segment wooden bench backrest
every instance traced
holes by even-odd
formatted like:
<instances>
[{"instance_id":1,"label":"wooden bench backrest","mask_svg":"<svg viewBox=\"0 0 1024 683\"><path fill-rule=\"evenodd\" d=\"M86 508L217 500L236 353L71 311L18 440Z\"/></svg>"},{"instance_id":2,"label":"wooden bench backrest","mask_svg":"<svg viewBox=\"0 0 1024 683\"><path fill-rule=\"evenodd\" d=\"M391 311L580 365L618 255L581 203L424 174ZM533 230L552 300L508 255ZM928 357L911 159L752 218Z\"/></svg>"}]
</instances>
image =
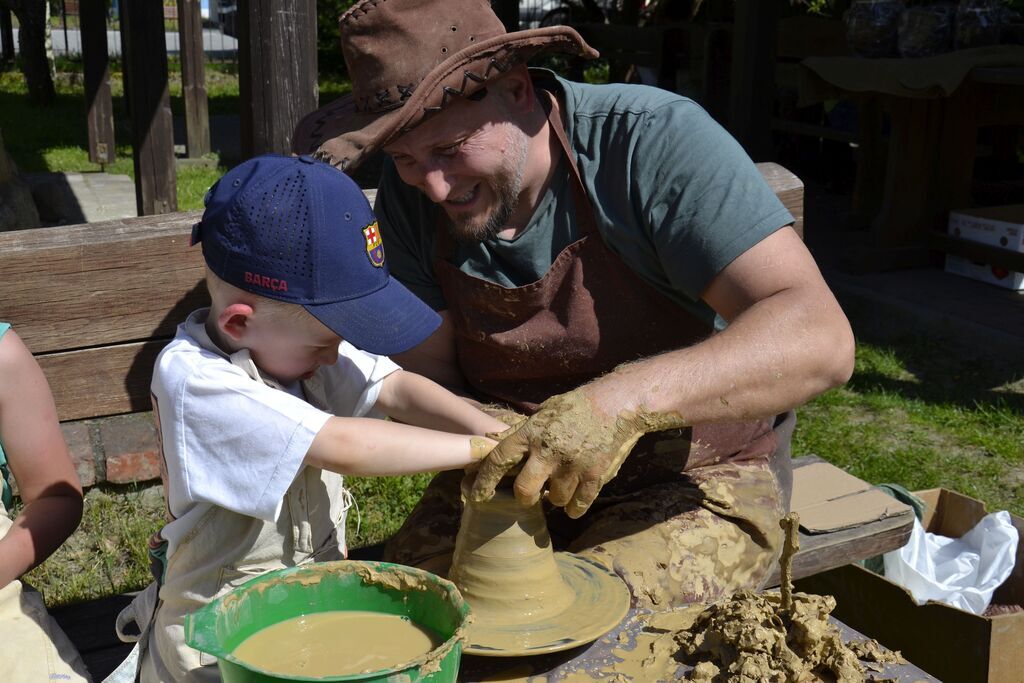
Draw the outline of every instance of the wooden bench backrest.
<instances>
[{"instance_id":1,"label":"wooden bench backrest","mask_svg":"<svg viewBox=\"0 0 1024 683\"><path fill-rule=\"evenodd\" d=\"M207 304L201 249L189 247L192 225L200 219L201 211L96 223L0 233L0 320L12 322L43 368L54 394L60 420L67 421L148 410L150 378L154 359L190 311ZM767 181L798 221L796 228L802 232L803 187L798 178L777 164L758 164Z\"/></svg>"},{"instance_id":2,"label":"wooden bench backrest","mask_svg":"<svg viewBox=\"0 0 1024 683\"><path fill-rule=\"evenodd\" d=\"M200 211L99 223L28 230L0 234L0 319L12 322L25 343L36 354L53 391L62 421L143 410L149 407L148 384L154 358L188 312L203 305L207 294L202 283L204 268L201 250L188 248L192 224L200 219Z\"/></svg>"}]
</instances>

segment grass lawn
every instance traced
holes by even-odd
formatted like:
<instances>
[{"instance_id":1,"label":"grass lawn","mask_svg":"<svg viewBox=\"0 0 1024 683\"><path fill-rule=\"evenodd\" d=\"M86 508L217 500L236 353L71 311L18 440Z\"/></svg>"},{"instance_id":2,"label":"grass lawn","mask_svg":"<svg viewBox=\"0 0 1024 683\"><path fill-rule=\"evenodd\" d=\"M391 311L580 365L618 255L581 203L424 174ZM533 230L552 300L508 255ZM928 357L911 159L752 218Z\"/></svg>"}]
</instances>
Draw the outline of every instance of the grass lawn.
<instances>
[{"instance_id":1,"label":"grass lawn","mask_svg":"<svg viewBox=\"0 0 1024 683\"><path fill-rule=\"evenodd\" d=\"M1024 516L1024 367L1018 358L986 358L942 339L920 337L898 320L879 320L873 311L849 310L858 336L857 366L853 379L845 387L828 392L800 409L793 452L797 455L816 454L873 483L893 482L914 489L945 486L982 499L993 509L1007 509ZM100 485L88 492L83 525L51 559L28 575L28 581L42 590L50 607L142 587L148 580L145 539L161 525L162 505L159 489ZM52 109L40 110L28 106L19 72L0 72L0 124L9 151L23 171L99 171L86 159L83 88L72 75L58 79L59 100ZM350 514L348 536L352 548L381 541L396 530L430 477L349 479L359 506L361 523L357 533L357 514ZM179 208L200 208L203 193L225 169L190 169L178 171ZM211 113L238 113L237 77L211 69L208 81ZM119 141L130 139L123 120L120 76L113 78ZM132 175L129 147L119 146L119 159L108 171ZM347 90L346 83L321 83L322 103ZM180 85L172 82L172 110L181 114Z\"/></svg>"}]
</instances>

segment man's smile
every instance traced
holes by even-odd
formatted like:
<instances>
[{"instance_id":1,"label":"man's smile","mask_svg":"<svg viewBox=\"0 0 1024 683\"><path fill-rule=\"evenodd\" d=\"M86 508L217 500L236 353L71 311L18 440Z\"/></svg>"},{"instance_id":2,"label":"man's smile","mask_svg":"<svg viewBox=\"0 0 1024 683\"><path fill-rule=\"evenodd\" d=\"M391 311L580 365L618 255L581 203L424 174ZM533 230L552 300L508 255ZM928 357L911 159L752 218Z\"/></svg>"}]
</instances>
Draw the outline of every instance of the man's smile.
<instances>
[{"instance_id":1,"label":"man's smile","mask_svg":"<svg viewBox=\"0 0 1024 683\"><path fill-rule=\"evenodd\" d=\"M446 201L448 205L458 208L464 208L470 205L476 199L479 194L479 184L476 184L467 192L459 196L450 196Z\"/></svg>"}]
</instances>

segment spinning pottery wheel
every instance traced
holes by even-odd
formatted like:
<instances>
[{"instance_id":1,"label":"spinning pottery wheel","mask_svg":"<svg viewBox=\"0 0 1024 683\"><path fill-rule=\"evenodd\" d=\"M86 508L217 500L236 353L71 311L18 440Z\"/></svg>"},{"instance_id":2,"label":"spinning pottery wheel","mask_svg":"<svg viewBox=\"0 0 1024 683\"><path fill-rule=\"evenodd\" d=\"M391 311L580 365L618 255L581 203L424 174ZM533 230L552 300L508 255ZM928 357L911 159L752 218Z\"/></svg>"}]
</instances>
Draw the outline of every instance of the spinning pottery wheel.
<instances>
[{"instance_id":1,"label":"spinning pottery wheel","mask_svg":"<svg viewBox=\"0 0 1024 683\"><path fill-rule=\"evenodd\" d=\"M419 567L447 577L456 584L472 609L473 618L464 652L477 655L500 657L524 656L559 651L594 641L616 626L626 614L630 605L629 591L622 580L602 564L574 554L553 551L541 505L526 507L519 504L510 491L499 491L490 501L481 503L467 502L453 555L436 556Z\"/></svg>"}]
</instances>

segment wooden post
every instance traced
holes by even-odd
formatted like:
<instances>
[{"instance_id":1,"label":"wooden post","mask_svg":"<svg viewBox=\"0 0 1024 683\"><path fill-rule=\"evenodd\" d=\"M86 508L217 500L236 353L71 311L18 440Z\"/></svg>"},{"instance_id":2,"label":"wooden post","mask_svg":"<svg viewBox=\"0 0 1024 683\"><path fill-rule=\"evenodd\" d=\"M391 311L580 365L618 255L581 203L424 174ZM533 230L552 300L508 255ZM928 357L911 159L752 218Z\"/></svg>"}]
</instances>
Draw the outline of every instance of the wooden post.
<instances>
[{"instance_id":1,"label":"wooden post","mask_svg":"<svg viewBox=\"0 0 1024 683\"><path fill-rule=\"evenodd\" d=\"M241 114L241 149L244 158L272 152L286 154L291 153L293 132L299 121L318 106L318 91L316 41L317 21L315 0L241 0L239 4L239 62Z\"/></svg>"},{"instance_id":2,"label":"wooden post","mask_svg":"<svg viewBox=\"0 0 1024 683\"><path fill-rule=\"evenodd\" d=\"M518 0L491 0L492 9L503 24L507 32L511 32L518 31L520 27L519 20L519 4Z\"/></svg>"},{"instance_id":3,"label":"wooden post","mask_svg":"<svg viewBox=\"0 0 1024 683\"><path fill-rule=\"evenodd\" d=\"M14 49L13 26L11 15L11 10L5 6L0 8L0 63L10 62L14 60Z\"/></svg>"},{"instance_id":4,"label":"wooden post","mask_svg":"<svg viewBox=\"0 0 1024 683\"><path fill-rule=\"evenodd\" d=\"M177 211L175 163L173 147L173 133L168 84L168 67L162 2L121 2L123 30L127 32L127 46L124 54L130 86L129 98L130 102L137 207L139 215L150 215Z\"/></svg>"},{"instance_id":5,"label":"wooden post","mask_svg":"<svg viewBox=\"0 0 1024 683\"><path fill-rule=\"evenodd\" d=\"M211 151L207 95L205 87L205 78L202 23L199 0L178 0L178 14L182 87L186 118L187 142L188 158L199 158Z\"/></svg>"},{"instance_id":6,"label":"wooden post","mask_svg":"<svg viewBox=\"0 0 1024 683\"><path fill-rule=\"evenodd\" d=\"M736 0L734 31L732 41L732 68L731 73L729 129L755 161L767 160L772 153L771 124L775 94L775 75L778 8L776 0Z\"/></svg>"},{"instance_id":7,"label":"wooden post","mask_svg":"<svg viewBox=\"0 0 1024 683\"><path fill-rule=\"evenodd\" d=\"M123 103L125 116L130 118L131 114L131 75L129 67L130 37L127 24L127 16L126 3L119 2L117 10L118 14L117 18L118 22L121 46L120 52L123 87Z\"/></svg>"},{"instance_id":8,"label":"wooden post","mask_svg":"<svg viewBox=\"0 0 1024 683\"><path fill-rule=\"evenodd\" d=\"M103 165L112 163L115 159L115 142L111 91L109 79L109 61L106 31L106 9L104 0L82 0L79 10L85 90L87 103L87 123L90 161Z\"/></svg>"}]
</instances>

